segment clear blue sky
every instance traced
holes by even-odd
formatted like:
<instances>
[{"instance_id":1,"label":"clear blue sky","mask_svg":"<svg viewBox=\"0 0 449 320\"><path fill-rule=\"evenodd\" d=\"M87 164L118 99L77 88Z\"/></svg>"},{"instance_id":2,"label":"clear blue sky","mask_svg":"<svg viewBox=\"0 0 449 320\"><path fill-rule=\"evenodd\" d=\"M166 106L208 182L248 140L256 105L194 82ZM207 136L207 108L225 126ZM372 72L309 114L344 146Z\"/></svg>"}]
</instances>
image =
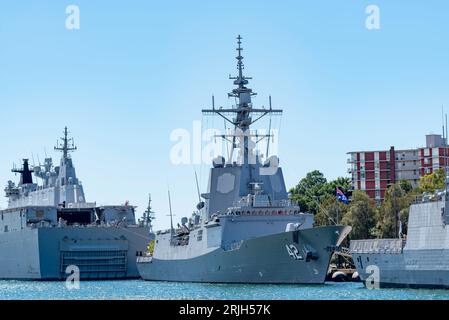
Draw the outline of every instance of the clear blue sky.
<instances>
[{"instance_id":1,"label":"clear blue sky","mask_svg":"<svg viewBox=\"0 0 449 320\"><path fill-rule=\"evenodd\" d=\"M425 133L440 131L440 110L442 103L449 107L449 1L439 1L270 1L103 1L74 0L70 1L3 1L0 6L0 184L15 178L10 172L11 164L34 154L44 158L44 148L57 159L51 149L66 124L75 137L80 150L73 155L79 177L83 182L88 200L100 203L121 203L128 199L143 211L148 193L152 192L154 208L158 213L157 228L168 227L167 183L171 186L174 211L178 218L191 213L197 201L193 166L173 166L168 157L173 143L169 139L170 132L177 128L190 129L194 120L201 120L201 109L210 105L210 95L215 94L217 105L230 105L226 95L232 86L227 76L235 71L235 36L240 33L244 38L246 72L255 78L250 84L259 94L255 104L265 104L271 93L274 105L284 108L280 138L279 154L288 187L292 186L310 170L319 169L330 179L347 175L346 152L357 149L381 149L394 145L400 149L423 145ZM65 28L65 7L70 4L79 5L81 15L81 30L70 31ZM381 17L381 30L365 29L365 7L370 4L379 5ZM200 173L202 192L206 187L206 166L194 166ZM0 206L6 206L6 199L1 196Z\"/></svg>"}]
</instances>

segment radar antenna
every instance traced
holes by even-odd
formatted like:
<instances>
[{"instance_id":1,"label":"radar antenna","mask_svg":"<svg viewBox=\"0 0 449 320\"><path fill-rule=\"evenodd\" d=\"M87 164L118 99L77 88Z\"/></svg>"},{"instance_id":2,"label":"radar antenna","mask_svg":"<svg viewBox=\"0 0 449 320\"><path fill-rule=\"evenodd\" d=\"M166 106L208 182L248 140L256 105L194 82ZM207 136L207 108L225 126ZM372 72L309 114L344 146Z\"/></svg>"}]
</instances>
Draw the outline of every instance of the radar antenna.
<instances>
[{"instance_id":1,"label":"radar antenna","mask_svg":"<svg viewBox=\"0 0 449 320\"><path fill-rule=\"evenodd\" d=\"M248 164L251 153L249 141L252 137L261 138L258 142L264 138L269 138L272 136L270 132L265 135L251 134L250 130L250 126L260 119L267 115L282 115L282 109L264 108L266 107L257 108L253 108L251 97L257 94L247 87L248 81L253 78L244 76L243 72L244 68L242 52L242 38L239 34L237 38L237 65L238 75L234 77L229 77L237 87L232 90L232 92L228 93L228 97L234 97L236 100L236 106L231 108L218 108L217 110L213 104L212 109L202 109L203 115L218 115L234 126L234 133L230 134L218 135L220 137L228 141L233 145L230 154L232 159L233 149L237 147L236 141L237 137L240 141L239 147L242 151L242 164ZM255 115L254 119L250 116Z\"/></svg>"},{"instance_id":2,"label":"radar antenna","mask_svg":"<svg viewBox=\"0 0 449 320\"><path fill-rule=\"evenodd\" d=\"M63 158L64 160L68 159L69 155L69 152L73 152L73 151L77 150L77 148L74 143L74 139L72 138L68 138L68 132L69 134L67 127L65 127L64 132L64 136L59 139L63 142L57 142L55 148L54 146L54 150L63 152Z\"/></svg>"}]
</instances>

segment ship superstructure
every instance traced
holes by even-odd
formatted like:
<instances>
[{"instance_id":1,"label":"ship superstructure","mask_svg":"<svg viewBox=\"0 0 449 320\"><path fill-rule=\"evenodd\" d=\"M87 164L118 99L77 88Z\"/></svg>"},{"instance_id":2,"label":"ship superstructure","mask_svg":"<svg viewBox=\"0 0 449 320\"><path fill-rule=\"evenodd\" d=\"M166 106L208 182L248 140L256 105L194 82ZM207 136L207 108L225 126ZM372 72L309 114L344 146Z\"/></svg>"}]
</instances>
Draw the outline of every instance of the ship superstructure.
<instances>
[{"instance_id":1,"label":"ship superstructure","mask_svg":"<svg viewBox=\"0 0 449 320\"><path fill-rule=\"evenodd\" d=\"M52 158L45 158L43 165L34 166L31 170L28 159L23 159L23 168L19 170L13 167L12 172L21 174L21 179L17 186L10 180L5 190L8 200L8 208L34 205L57 206L64 206L78 207L96 205L86 203L83 187L76 175L76 171L69 153L77 150L72 139L68 138L67 126L64 130L64 135L61 139L61 143L57 144L54 149L62 152L62 155L59 166L54 167ZM33 182L33 173L36 178L40 178L42 182L41 186Z\"/></svg>"},{"instance_id":2,"label":"ship superstructure","mask_svg":"<svg viewBox=\"0 0 449 320\"><path fill-rule=\"evenodd\" d=\"M283 113L281 109L266 108L253 106L252 98L255 94L248 86L250 78L243 75L244 70L241 42L242 37L238 36L237 63L238 75L232 78L236 87L227 95L235 99L236 105L231 108L215 108L202 110L205 115L219 115L234 128L233 133L220 136L232 144L231 150L228 160L220 156L214 159L208 182L208 191L202 194L196 210L190 218L184 217L178 227L156 233L156 241L153 255L138 258L138 268L143 280L156 280L204 282L251 283L324 283L331 256L349 232L351 227L337 226L313 228L313 215L300 212L300 207L289 199L279 161L276 156L272 156L264 161L255 146L259 138L271 138L271 133L262 135L250 129L252 124L267 115Z\"/></svg>"},{"instance_id":3,"label":"ship superstructure","mask_svg":"<svg viewBox=\"0 0 449 320\"><path fill-rule=\"evenodd\" d=\"M128 204L97 206L95 202L87 202L81 182L78 180L70 153L76 150L73 140L68 137L68 131L66 127L61 142L56 145L55 150L62 152L60 166L54 166L51 158L46 158L43 164L31 168L28 159L24 159L22 169L13 168L12 172L21 175L18 185L9 180L4 192L8 200L8 208L0 211L0 254L1 260L0 279L32 279L61 280L67 277L66 271L69 266L79 268L81 279L100 279L133 278L138 277L135 260L137 256L144 254L149 238L149 226L136 224L135 207ZM39 183L33 181L33 176L43 182Z\"/></svg>"},{"instance_id":4,"label":"ship superstructure","mask_svg":"<svg viewBox=\"0 0 449 320\"><path fill-rule=\"evenodd\" d=\"M416 198L409 211L407 234L403 235L399 231L396 239L353 240L350 244L351 255L361 279L368 288L385 287L441 288L449 288L449 194L444 189L431 194L425 194Z\"/></svg>"}]
</instances>

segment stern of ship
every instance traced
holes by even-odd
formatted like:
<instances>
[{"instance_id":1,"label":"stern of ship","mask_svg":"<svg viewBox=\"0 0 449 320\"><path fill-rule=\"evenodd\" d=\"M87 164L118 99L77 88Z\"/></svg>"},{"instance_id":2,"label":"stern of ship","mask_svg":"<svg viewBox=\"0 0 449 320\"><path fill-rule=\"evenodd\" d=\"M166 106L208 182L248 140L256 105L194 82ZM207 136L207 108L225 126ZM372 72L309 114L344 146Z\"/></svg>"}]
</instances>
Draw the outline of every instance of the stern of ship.
<instances>
[{"instance_id":1,"label":"stern of ship","mask_svg":"<svg viewBox=\"0 0 449 320\"><path fill-rule=\"evenodd\" d=\"M38 229L41 279L46 280L63 280L67 278L72 270L79 270L80 279L89 280L120 279L139 278L136 263L136 257L142 255L146 252L149 239L149 230L145 227L96 227L87 227L43 228Z\"/></svg>"}]
</instances>

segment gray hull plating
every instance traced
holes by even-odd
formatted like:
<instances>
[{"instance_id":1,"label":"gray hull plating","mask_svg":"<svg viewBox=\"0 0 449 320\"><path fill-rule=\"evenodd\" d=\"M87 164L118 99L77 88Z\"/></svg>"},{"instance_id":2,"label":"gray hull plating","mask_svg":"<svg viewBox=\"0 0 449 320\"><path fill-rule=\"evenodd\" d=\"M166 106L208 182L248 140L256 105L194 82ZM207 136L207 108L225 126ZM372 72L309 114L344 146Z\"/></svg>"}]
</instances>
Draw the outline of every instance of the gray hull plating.
<instances>
[{"instance_id":1,"label":"gray hull plating","mask_svg":"<svg viewBox=\"0 0 449 320\"><path fill-rule=\"evenodd\" d=\"M125 228L113 227L68 227L64 228L29 228L18 231L0 234L0 256L2 257L0 267L0 279L41 280L64 280L68 276L65 272L67 266L74 265L79 268L81 279L90 279L94 280L103 279L135 278L139 277L136 265L136 256L146 251L148 240L148 229L139 227L129 227Z\"/></svg>"},{"instance_id":2,"label":"gray hull plating","mask_svg":"<svg viewBox=\"0 0 449 320\"><path fill-rule=\"evenodd\" d=\"M383 239L351 241L351 254L361 279L366 285L378 285L382 287L444 288L449 288L449 229L447 225L448 203L444 194L429 200L424 199L420 202L417 202L410 207L408 223L408 233L406 239Z\"/></svg>"},{"instance_id":3,"label":"gray hull plating","mask_svg":"<svg viewBox=\"0 0 449 320\"><path fill-rule=\"evenodd\" d=\"M228 251L218 248L211 252L194 258L182 260L163 260L151 258L140 258L137 266L141 275L144 280L165 281L237 283L268 283L291 284L322 284L325 280L330 260L335 247L339 245L346 235L348 227L338 226L314 228L282 233L250 239L243 242L240 248ZM298 250L296 255L288 252L287 247L292 245ZM307 256L307 248L315 249Z\"/></svg>"},{"instance_id":4,"label":"gray hull plating","mask_svg":"<svg viewBox=\"0 0 449 320\"><path fill-rule=\"evenodd\" d=\"M449 288L449 250L436 250L405 250L401 253L395 253L387 254L383 253L357 254L353 254L354 261L358 270L361 280L367 285L367 278L369 283L377 279L380 287L398 287L421 288ZM370 265L378 268L376 271L378 278L374 278L376 276L373 272L373 267L369 268Z\"/></svg>"}]
</instances>

